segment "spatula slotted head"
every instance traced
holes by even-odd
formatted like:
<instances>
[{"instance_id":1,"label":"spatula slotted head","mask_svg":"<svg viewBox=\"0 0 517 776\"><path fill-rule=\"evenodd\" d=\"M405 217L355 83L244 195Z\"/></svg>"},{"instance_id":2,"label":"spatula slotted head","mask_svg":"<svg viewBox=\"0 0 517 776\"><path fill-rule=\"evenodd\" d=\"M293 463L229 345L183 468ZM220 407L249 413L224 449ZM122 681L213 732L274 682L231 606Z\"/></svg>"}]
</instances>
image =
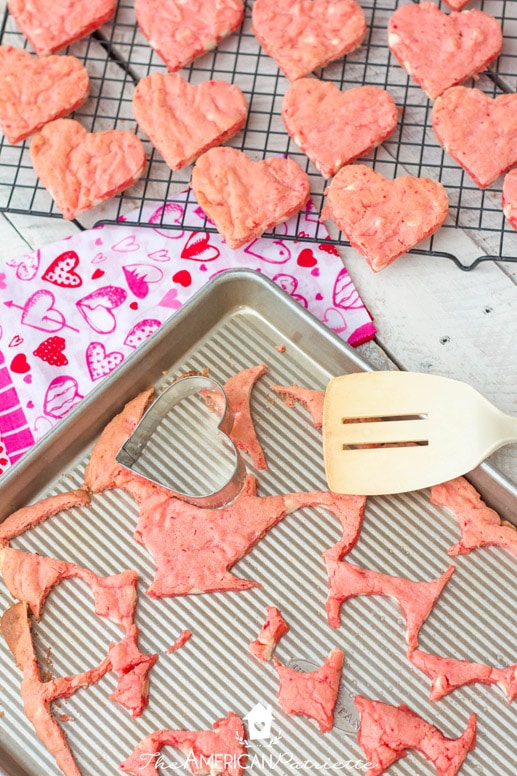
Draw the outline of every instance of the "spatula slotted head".
<instances>
[{"instance_id":1,"label":"spatula slotted head","mask_svg":"<svg viewBox=\"0 0 517 776\"><path fill-rule=\"evenodd\" d=\"M470 386L458 381L433 375L403 372L366 372L346 375L332 379L326 390L323 418L323 446L326 476L330 490L340 493L368 495L399 493L431 486L468 472L508 439L504 440L504 420L508 418Z\"/></svg>"}]
</instances>

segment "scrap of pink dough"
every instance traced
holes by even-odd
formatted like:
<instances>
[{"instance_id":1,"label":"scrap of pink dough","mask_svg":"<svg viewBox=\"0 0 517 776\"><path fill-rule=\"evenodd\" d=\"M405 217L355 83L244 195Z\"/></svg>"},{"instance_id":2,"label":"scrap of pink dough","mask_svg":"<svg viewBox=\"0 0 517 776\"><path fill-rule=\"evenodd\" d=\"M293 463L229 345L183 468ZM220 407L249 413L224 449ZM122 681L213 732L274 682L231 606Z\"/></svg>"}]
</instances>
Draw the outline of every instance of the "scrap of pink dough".
<instances>
[{"instance_id":1,"label":"scrap of pink dough","mask_svg":"<svg viewBox=\"0 0 517 776\"><path fill-rule=\"evenodd\" d=\"M132 570L127 570L119 574L101 578L87 569L72 563L8 547L0 549L1 570L4 581L12 596L27 603L36 618L40 619L42 607L50 590L61 581L73 577L78 577L88 584L93 592L95 604L95 613L99 616L107 616L126 630L133 623L137 597L136 593L137 573Z\"/></svg>"},{"instance_id":2,"label":"scrap of pink dough","mask_svg":"<svg viewBox=\"0 0 517 776\"><path fill-rule=\"evenodd\" d=\"M141 510L134 535L135 540L144 545L153 556L156 566L155 577L147 593L152 597L247 589L260 585L254 581L237 578L229 571L269 530L288 514L306 506L323 505L345 525L350 511L350 498L323 491L260 497L256 495L257 481L253 475L248 475L241 493L231 505L217 510L199 508L171 496L169 491L137 477L127 481L122 486L136 501Z\"/></svg>"},{"instance_id":3,"label":"scrap of pink dough","mask_svg":"<svg viewBox=\"0 0 517 776\"><path fill-rule=\"evenodd\" d=\"M115 461L115 455L131 435L138 424L154 395L154 388L149 388L127 403L121 412L110 421L102 432L91 453L90 460L85 469L85 485L89 491L96 493L116 487L118 477L124 476L126 470Z\"/></svg>"},{"instance_id":4,"label":"scrap of pink dough","mask_svg":"<svg viewBox=\"0 0 517 776\"><path fill-rule=\"evenodd\" d=\"M249 644L250 653L259 660L264 662L270 660L277 645L280 640L289 630L289 626L282 616L281 612L276 607L268 606L266 610L267 619L256 639Z\"/></svg>"},{"instance_id":5,"label":"scrap of pink dough","mask_svg":"<svg viewBox=\"0 0 517 776\"><path fill-rule=\"evenodd\" d=\"M314 427L321 428L323 421L323 407L325 395L325 391L304 388L293 384L290 386L272 385L271 389L285 398L286 403L291 407L296 401L303 405L309 412L312 418Z\"/></svg>"},{"instance_id":6,"label":"scrap of pink dough","mask_svg":"<svg viewBox=\"0 0 517 776\"><path fill-rule=\"evenodd\" d=\"M197 764L213 762L215 765L222 762L226 767L213 772L222 773L232 776L242 776L247 760L246 732L242 721L234 712L229 712L228 716L215 722L212 730L198 732L182 730L159 730L150 734L139 743L131 755L120 766L122 771L137 776L154 776L158 773L157 762L160 751L165 746L173 746L188 757L191 771L195 775L207 772L205 767L196 767Z\"/></svg>"},{"instance_id":7,"label":"scrap of pink dough","mask_svg":"<svg viewBox=\"0 0 517 776\"><path fill-rule=\"evenodd\" d=\"M148 672L158 658L158 654L144 655L137 647L138 630L134 623L137 598L136 587L138 576L134 570L127 570L115 575L100 577L89 570L72 563L6 547L0 550L0 562L3 579L11 595L27 604L37 619L41 616L41 609L50 590L62 580L74 577L82 579L93 590L95 615L109 618L124 629L126 635L120 643L110 645L108 655L118 679L117 689L109 698L121 704L136 716L144 710L148 701Z\"/></svg>"},{"instance_id":8,"label":"scrap of pink dough","mask_svg":"<svg viewBox=\"0 0 517 776\"><path fill-rule=\"evenodd\" d=\"M191 631L185 628L173 644L166 650L167 654L171 654L178 650L182 648L185 644L193 635Z\"/></svg>"},{"instance_id":9,"label":"scrap of pink dough","mask_svg":"<svg viewBox=\"0 0 517 776\"><path fill-rule=\"evenodd\" d=\"M232 377L225 383L224 388L228 403L233 413L234 419L230 437L235 445L249 455L254 465L260 469L267 469L267 465L263 451L257 436L251 414L250 402L252 389L257 380L269 370L265 364L261 364L241 371Z\"/></svg>"},{"instance_id":10,"label":"scrap of pink dough","mask_svg":"<svg viewBox=\"0 0 517 776\"><path fill-rule=\"evenodd\" d=\"M327 568L329 585L329 594L327 600L327 614L329 625L336 629L340 623L340 608L343 602L360 595L382 595L395 597L406 620L407 642L410 650L417 648L419 630L429 615L445 585L453 574L455 567L450 565L442 576L429 582L417 582L406 578L393 576L362 568L345 561L337 561L325 553L323 557Z\"/></svg>"},{"instance_id":11,"label":"scrap of pink dough","mask_svg":"<svg viewBox=\"0 0 517 776\"><path fill-rule=\"evenodd\" d=\"M90 504L90 497L85 489L78 489L42 499L35 503L17 510L7 517L0 525L0 544L9 541L42 522L49 517L54 516L64 510L79 506L84 506Z\"/></svg>"},{"instance_id":12,"label":"scrap of pink dough","mask_svg":"<svg viewBox=\"0 0 517 776\"><path fill-rule=\"evenodd\" d=\"M283 665L273 656L273 662L279 676L280 682L278 697L279 702L284 711L289 714L304 715L317 721L321 734L330 731L334 723L334 711L337 700L344 656L343 651L334 648L329 654L320 668L313 672L301 672Z\"/></svg>"},{"instance_id":13,"label":"scrap of pink dough","mask_svg":"<svg viewBox=\"0 0 517 776\"><path fill-rule=\"evenodd\" d=\"M47 682L42 682L32 640L26 603L21 602L8 608L0 620L1 631L16 662L23 675L21 686L21 693L25 714L33 726L38 737L55 759L58 766L66 776L82 776L69 746L65 734L50 710L50 704L57 699L69 697L80 688L96 683L110 668L110 661L107 657L99 666L79 674L53 679Z\"/></svg>"},{"instance_id":14,"label":"scrap of pink dough","mask_svg":"<svg viewBox=\"0 0 517 776\"><path fill-rule=\"evenodd\" d=\"M130 711L133 717L139 716L148 705L148 673L159 657L156 653L147 655L142 653L137 645L138 629L135 625L120 642L111 644L108 651L108 657L111 663L111 667L117 676L117 688L110 696L110 700L118 703Z\"/></svg>"},{"instance_id":15,"label":"scrap of pink dough","mask_svg":"<svg viewBox=\"0 0 517 776\"><path fill-rule=\"evenodd\" d=\"M358 741L364 752L371 767L366 772L368 776L378 776L383 773L396 761L406 756L408 749L416 749L435 765L438 776L456 776L469 752L474 748L476 739L476 713L470 716L465 732L458 739L449 739L437 728L423 719L403 704L397 707L377 701L371 701L357 694L354 701L360 714L360 726L358 734Z\"/></svg>"},{"instance_id":16,"label":"scrap of pink dough","mask_svg":"<svg viewBox=\"0 0 517 776\"><path fill-rule=\"evenodd\" d=\"M409 660L432 680L432 685L430 695L430 700L438 700L461 686L476 683L488 685L496 684L502 687L510 704L517 696L517 664L512 665L505 668L499 668L452 658L435 656L420 650L416 650L408 654Z\"/></svg>"},{"instance_id":17,"label":"scrap of pink dough","mask_svg":"<svg viewBox=\"0 0 517 776\"><path fill-rule=\"evenodd\" d=\"M509 525L503 525L501 519L497 513L483 502L479 493L464 477L459 477L433 487L431 491L431 503L451 510L457 518L462 534L461 541L448 550L451 556L468 553L473 549L481 547L498 545L517 555L517 529Z\"/></svg>"}]
</instances>

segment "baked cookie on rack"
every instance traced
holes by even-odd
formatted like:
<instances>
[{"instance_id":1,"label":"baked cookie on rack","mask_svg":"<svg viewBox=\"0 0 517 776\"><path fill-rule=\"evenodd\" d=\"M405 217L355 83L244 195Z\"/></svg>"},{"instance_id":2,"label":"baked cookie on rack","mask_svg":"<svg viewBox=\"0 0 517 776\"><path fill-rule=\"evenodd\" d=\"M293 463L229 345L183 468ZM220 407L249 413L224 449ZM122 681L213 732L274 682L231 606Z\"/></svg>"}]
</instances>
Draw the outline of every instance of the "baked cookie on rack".
<instances>
[{"instance_id":1,"label":"baked cookie on rack","mask_svg":"<svg viewBox=\"0 0 517 776\"><path fill-rule=\"evenodd\" d=\"M364 155L388 137L395 129L398 119L398 110L392 96L382 88L368 85L352 88L342 91L332 83L313 78L303 78L295 81L285 94L282 105L282 119L290 136L325 178L333 176L343 166Z\"/></svg>"},{"instance_id":2,"label":"baked cookie on rack","mask_svg":"<svg viewBox=\"0 0 517 776\"><path fill-rule=\"evenodd\" d=\"M25 50L9 46L0 46L0 126L9 143L15 144L24 140L50 121L57 119L72 112L85 101L89 93L89 77L86 69L79 60L72 56L50 56L42 59L38 59Z\"/></svg>"},{"instance_id":3,"label":"baked cookie on rack","mask_svg":"<svg viewBox=\"0 0 517 776\"><path fill-rule=\"evenodd\" d=\"M54 53L89 34L100 27L114 16L117 6L117 0L76 0L64 3L53 0L8 0L8 8L16 23L31 44L38 55L42 56Z\"/></svg>"},{"instance_id":4,"label":"baked cookie on rack","mask_svg":"<svg viewBox=\"0 0 517 776\"><path fill-rule=\"evenodd\" d=\"M484 189L517 163L517 94L505 94L492 98L479 89L457 86L449 89L435 101L432 113L432 124L436 137L445 150L469 175L480 188Z\"/></svg>"},{"instance_id":5,"label":"baked cookie on rack","mask_svg":"<svg viewBox=\"0 0 517 776\"><path fill-rule=\"evenodd\" d=\"M434 100L448 88L459 84L483 71L501 52L503 39L501 26L497 19L485 12L475 9L444 14L434 2L422 2L418 4L411 3L398 7L389 20L388 29L388 45L394 56L415 82L421 86L429 97Z\"/></svg>"},{"instance_id":6,"label":"baked cookie on rack","mask_svg":"<svg viewBox=\"0 0 517 776\"><path fill-rule=\"evenodd\" d=\"M193 169L191 184L198 202L205 213L213 221L230 249L236 249L261 236L265 231L286 220L302 209L309 199L310 185L308 176L295 161L279 157L271 157L255 162L242 152L230 147L211 148L199 158Z\"/></svg>"},{"instance_id":7,"label":"baked cookie on rack","mask_svg":"<svg viewBox=\"0 0 517 776\"><path fill-rule=\"evenodd\" d=\"M133 98L133 111L138 124L171 169L176 170L188 165L210 148L221 144L242 129L247 119L247 100L237 85L219 80L210 80L194 86L177 73L164 74L156 72L139 80Z\"/></svg>"},{"instance_id":8,"label":"baked cookie on rack","mask_svg":"<svg viewBox=\"0 0 517 776\"><path fill-rule=\"evenodd\" d=\"M222 39L228 36L241 26L244 16L244 0L187 0L135 0L135 13L139 27L151 46L163 60L171 73L179 70L207 52L215 48Z\"/></svg>"},{"instance_id":9,"label":"baked cookie on rack","mask_svg":"<svg viewBox=\"0 0 517 776\"><path fill-rule=\"evenodd\" d=\"M131 186L144 172L147 161L142 142L131 132L123 130L111 130L91 134L77 121L70 119L59 119L46 125L31 139L30 154L33 166L41 182L50 193L65 219L72 219Z\"/></svg>"},{"instance_id":10,"label":"baked cookie on rack","mask_svg":"<svg viewBox=\"0 0 517 776\"><path fill-rule=\"evenodd\" d=\"M327 200L322 213L322 220L331 217L374 271L379 271L438 230L448 216L448 196L443 186L435 181L408 175L389 180L369 167L360 164L343 167L326 188Z\"/></svg>"},{"instance_id":11,"label":"baked cookie on rack","mask_svg":"<svg viewBox=\"0 0 517 776\"><path fill-rule=\"evenodd\" d=\"M358 47L365 37L367 29L364 12L356 0L255 0L252 12L252 31L267 54L273 58L284 75L291 81L306 76L316 69L344 56Z\"/></svg>"}]
</instances>

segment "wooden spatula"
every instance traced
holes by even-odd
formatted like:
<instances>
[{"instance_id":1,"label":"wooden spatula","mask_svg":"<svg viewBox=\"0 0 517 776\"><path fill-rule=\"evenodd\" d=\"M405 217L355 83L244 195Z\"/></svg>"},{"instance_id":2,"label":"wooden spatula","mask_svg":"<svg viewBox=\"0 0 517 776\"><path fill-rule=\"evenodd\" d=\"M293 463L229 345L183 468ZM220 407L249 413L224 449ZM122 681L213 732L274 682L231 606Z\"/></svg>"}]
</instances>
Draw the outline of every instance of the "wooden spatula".
<instances>
[{"instance_id":1,"label":"wooden spatula","mask_svg":"<svg viewBox=\"0 0 517 776\"><path fill-rule=\"evenodd\" d=\"M374 372L348 374L332 379L326 389L323 418L323 445L326 476L330 490L338 493L368 495L399 493L431 486L469 472L502 445L517 441L517 419L500 411L472 387L459 381L433 375L407 372Z\"/></svg>"}]
</instances>

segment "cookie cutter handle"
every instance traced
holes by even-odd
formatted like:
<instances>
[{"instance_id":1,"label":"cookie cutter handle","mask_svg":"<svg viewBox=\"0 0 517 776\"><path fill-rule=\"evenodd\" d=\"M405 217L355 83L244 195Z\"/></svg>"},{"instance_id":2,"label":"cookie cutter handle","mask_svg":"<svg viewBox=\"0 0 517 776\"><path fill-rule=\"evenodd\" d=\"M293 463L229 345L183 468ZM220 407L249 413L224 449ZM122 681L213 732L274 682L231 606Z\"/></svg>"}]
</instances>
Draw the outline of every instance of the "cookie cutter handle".
<instances>
[{"instance_id":1,"label":"cookie cutter handle","mask_svg":"<svg viewBox=\"0 0 517 776\"><path fill-rule=\"evenodd\" d=\"M136 474L170 491L172 495L195 506L215 509L228 504L236 498L243 486L246 475L245 463L229 435L233 426L233 415L223 388L218 382L211 378L199 375L189 375L174 382L159 395L147 410L129 438L125 442L115 456L117 463ZM232 465L230 476L220 487L198 496L171 488L169 484L160 481L142 471L135 468L150 439L166 416L182 401L196 394L203 395L212 395L215 410L221 416L216 431L220 441L229 455Z\"/></svg>"}]
</instances>

